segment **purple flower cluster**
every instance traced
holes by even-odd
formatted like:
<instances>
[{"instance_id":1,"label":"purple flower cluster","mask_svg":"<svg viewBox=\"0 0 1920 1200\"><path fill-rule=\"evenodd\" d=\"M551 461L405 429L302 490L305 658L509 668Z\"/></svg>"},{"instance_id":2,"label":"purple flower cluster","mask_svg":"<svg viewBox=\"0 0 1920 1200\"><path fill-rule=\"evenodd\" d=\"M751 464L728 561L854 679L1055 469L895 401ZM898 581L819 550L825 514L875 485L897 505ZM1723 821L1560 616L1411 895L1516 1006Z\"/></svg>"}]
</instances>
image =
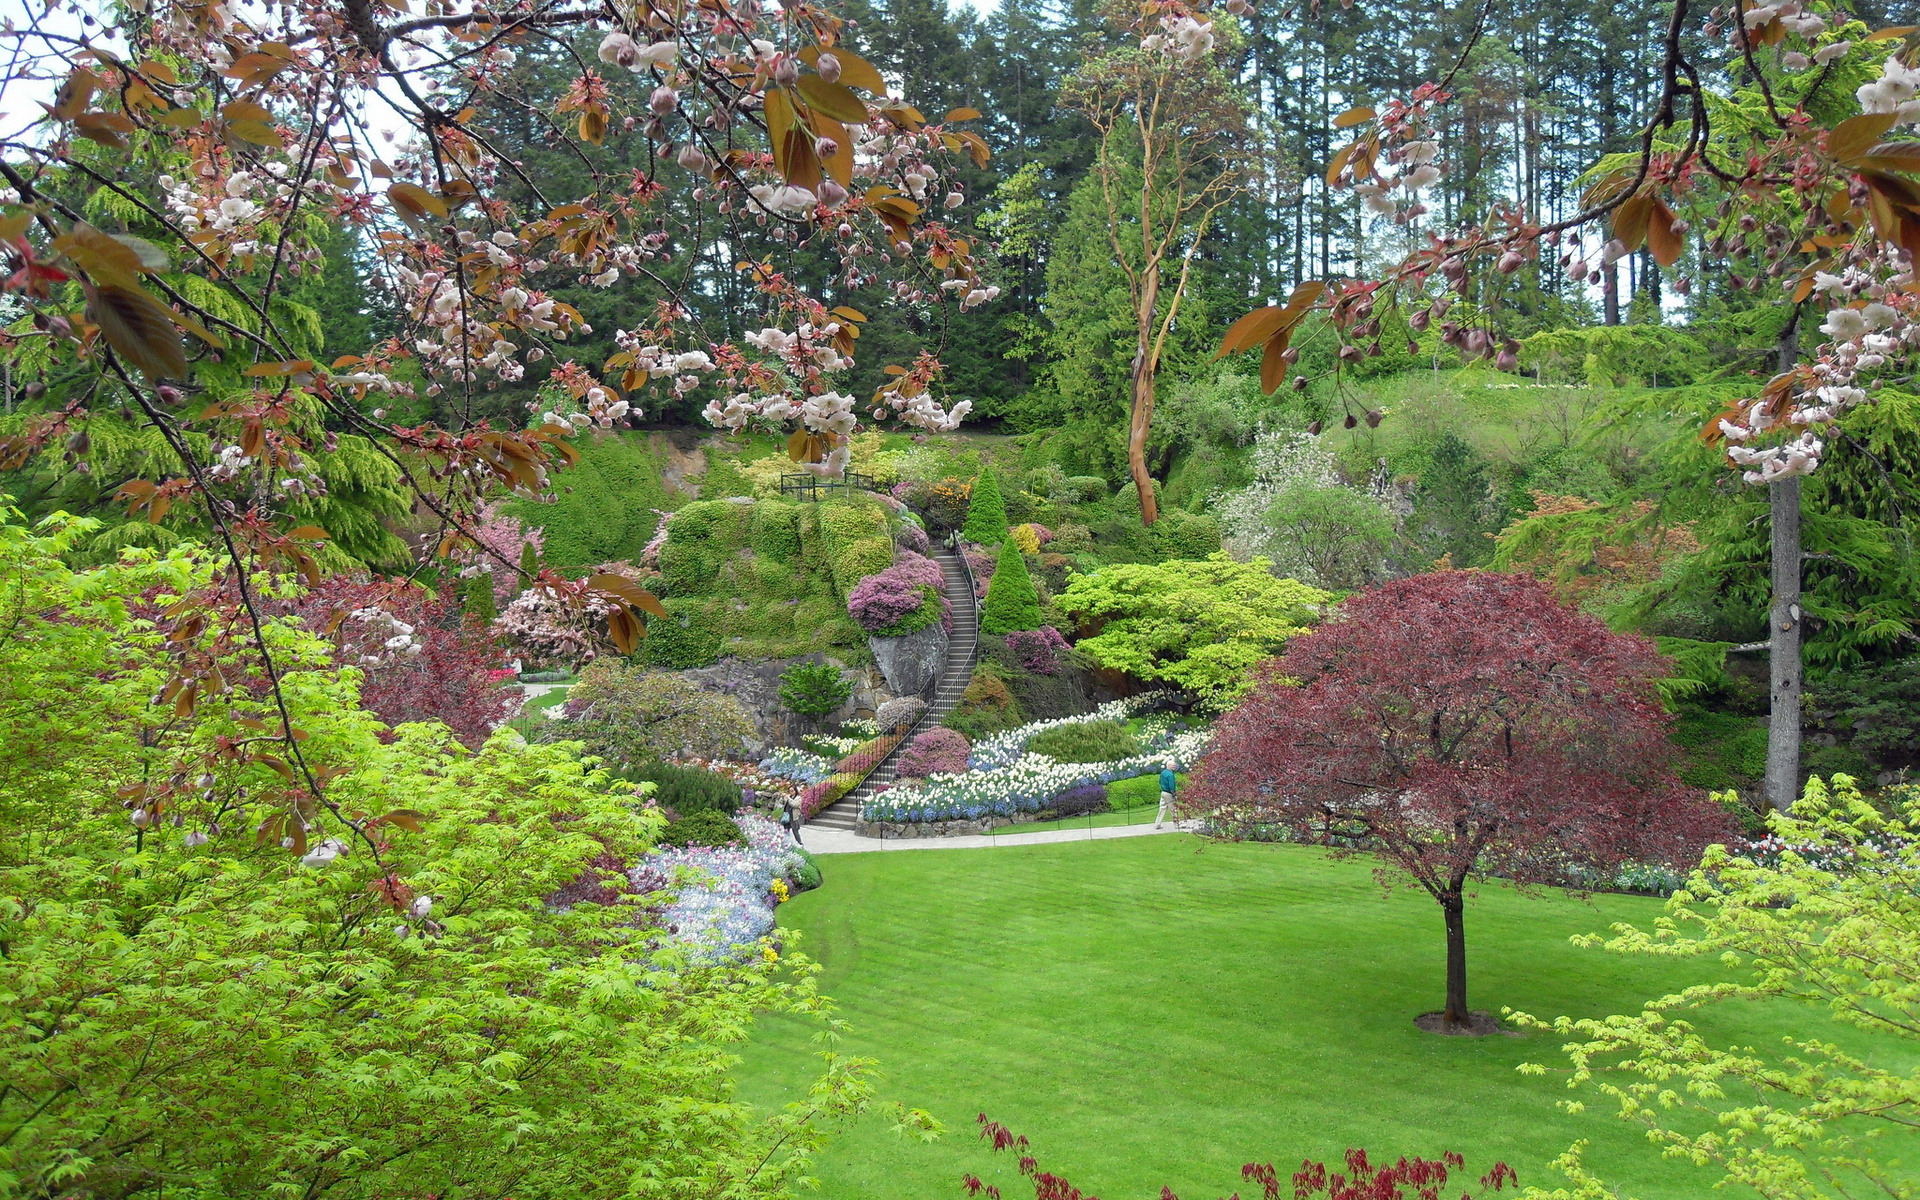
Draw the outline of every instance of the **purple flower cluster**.
<instances>
[{"instance_id":1,"label":"purple flower cluster","mask_svg":"<svg viewBox=\"0 0 1920 1200\"><path fill-rule=\"evenodd\" d=\"M864 630L882 636L896 636L917 631L931 624L936 611L946 627L951 628L950 606L943 595L944 576L938 563L923 555L902 549L892 566L859 580L848 597L848 612ZM938 603L937 610L927 607Z\"/></svg>"},{"instance_id":2,"label":"purple flower cluster","mask_svg":"<svg viewBox=\"0 0 1920 1200\"><path fill-rule=\"evenodd\" d=\"M931 543L925 530L917 524L910 522L903 522L895 537L896 546L923 556L930 551Z\"/></svg>"},{"instance_id":3,"label":"purple flower cluster","mask_svg":"<svg viewBox=\"0 0 1920 1200\"><path fill-rule=\"evenodd\" d=\"M1006 636L1006 644L1026 671L1052 676L1058 672L1069 649L1069 644L1060 632L1052 626L1042 626L1039 630L1010 632Z\"/></svg>"},{"instance_id":4,"label":"purple flower cluster","mask_svg":"<svg viewBox=\"0 0 1920 1200\"><path fill-rule=\"evenodd\" d=\"M971 747L969 740L957 731L938 726L917 735L897 760L896 773L901 778L924 778L935 773L956 774L967 770L967 760Z\"/></svg>"}]
</instances>

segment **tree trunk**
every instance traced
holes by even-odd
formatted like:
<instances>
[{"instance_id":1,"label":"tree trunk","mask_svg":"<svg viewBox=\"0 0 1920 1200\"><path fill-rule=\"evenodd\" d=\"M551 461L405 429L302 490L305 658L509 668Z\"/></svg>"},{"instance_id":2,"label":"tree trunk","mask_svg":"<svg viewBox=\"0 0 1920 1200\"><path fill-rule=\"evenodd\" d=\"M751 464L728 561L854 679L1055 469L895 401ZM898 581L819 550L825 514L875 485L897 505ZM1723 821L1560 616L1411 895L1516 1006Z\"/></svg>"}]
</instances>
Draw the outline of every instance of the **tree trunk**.
<instances>
[{"instance_id":1,"label":"tree trunk","mask_svg":"<svg viewBox=\"0 0 1920 1200\"><path fill-rule=\"evenodd\" d=\"M1795 475L1769 484L1771 547L1772 600L1769 612L1770 711L1764 792L1770 808L1786 812L1798 796L1803 686L1802 636L1799 604L1802 584L1801 477ZM1778 370L1791 370L1797 357L1799 311L1797 306L1777 342Z\"/></svg>"},{"instance_id":2,"label":"tree trunk","mask_svg":"<svg viewBox=\"0 0 1920 1200\"><path fill-rule=\"evenodd\" d=\"M1464 898L1462 892L1457 889L1441 899L1447 942L1447 970L1446 1001L1443 1017L1445 1024L1452 1026L1462 1025L1468 1022L1466 952L1464 928Z\"/></svg>"},{"instance_id":3,"label":"tree trunk","mask_svg":"<svg viewBox=\"0 0 1920 1200\"><path fill-rule=\"evenodd\" d=\"M1131 385L1128 458L1131 475L1138 492L1143 525L1151 526L1157 519L1158 513L1152 478L1148 470L1145 453L1154 403L1157 366L1152 353L1152 337L1160 281L1158 263L1149 262L1144 269L1140 299L1136 313L1137 327L1136 353L1131 364Z\"/></svg>"},{"instance_id":4,"label":"tree trunk","mask_svg":"<svg viewBox=\"0 0 1920 1200\"><path fill-rule=\"evenodd\" d=\"M1802 640L1800 602L1802 574L1801 522L1801 477L1794 475L1768 484L1771 514L1772 603L1769 614L1771 696L1765 784L1767 803L1777 811L1787 811L1798 796L1802 708Z\"/></svg>"}]
</instances>

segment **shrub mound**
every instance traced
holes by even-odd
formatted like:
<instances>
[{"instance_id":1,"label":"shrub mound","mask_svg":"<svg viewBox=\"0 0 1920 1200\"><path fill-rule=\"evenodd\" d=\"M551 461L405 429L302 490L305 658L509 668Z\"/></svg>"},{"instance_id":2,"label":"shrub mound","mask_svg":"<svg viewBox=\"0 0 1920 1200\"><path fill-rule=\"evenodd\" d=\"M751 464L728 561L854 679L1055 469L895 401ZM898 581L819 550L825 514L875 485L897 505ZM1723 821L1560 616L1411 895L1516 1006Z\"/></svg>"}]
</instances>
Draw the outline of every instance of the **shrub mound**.
<instances>
[{"instance_id":1,"label":"shrub mound","mask_svg":"<svg viewBox=\"0 0 1920 1200\"><path fill-rule=\"evenodd\" d=\"M683 817L704 811L713 811L729 817L737 812L743 800L743 791L739 784L715 772L655 760L628 771L626 776L635 782L650 781L657 786L652 798L663 807L672 809Z\"/></svg>"},{"instance_id":2,"label":"shrub mound","mask_svg":"<svg viewBox=\"0 0 1920 1200\"><path fill-rule=\"evenodd\" d=\"M728 816L716 810L709 809L698 811L668 824L658 838L659 846L682 848L692 846L720 847L745 845L745 840L738 824Z\"/></svg>"},{"instance_id":3,"label":"shrub mound","mask_svg":"<svg viewBox=\"0 0 1920 1200\"><path fill-rule=\"evenodd\" d=\"M1033 737L1025 746L1029 752L1042 754L1062 763L1093 763L1119 761L1136 755L1139 751L1137 740L1127 727L1118 721L1102 720L1064 724L1047 730Z\"/></svg>"},{"instance_id":4,"label":"shrub mound","mask_svg":"<svg viewBox=\"0 0 1920 1200\"><path fill-rule=\"evenodd\" d=\"M903 548L892 566L860 580L848 597L848 612L859 626L875 636L903 636L928 627L938 620L950 625L951 609L943 594L944 576L937 562L921 554Z\"/></svg>"},{"instance_id":5,"label":"shrub mound","mask_svg":"<svg viewBox=\"0 0 1920 1200\"><path fill-rule=\"evenodd\" d=\"M960 732L946 728L934 728L917 735L897 761L897 777L921 779L935 773L958 773L966 770L971 744Z\"/></svg>"}]
</instances>

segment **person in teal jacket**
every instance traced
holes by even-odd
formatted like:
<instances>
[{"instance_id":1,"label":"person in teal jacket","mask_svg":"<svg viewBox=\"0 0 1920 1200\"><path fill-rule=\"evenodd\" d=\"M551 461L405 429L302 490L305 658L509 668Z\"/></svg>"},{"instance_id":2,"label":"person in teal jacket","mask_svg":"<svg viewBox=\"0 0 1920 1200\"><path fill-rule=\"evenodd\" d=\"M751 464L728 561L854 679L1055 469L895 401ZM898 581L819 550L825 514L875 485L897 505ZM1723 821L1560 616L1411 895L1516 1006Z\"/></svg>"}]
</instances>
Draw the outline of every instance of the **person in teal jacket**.
<instances>
[{"instance_id":1,"label":"person in teal jacket","mask_svg":"<svg viewBox=\"0 0 1920 1200\"><path fill-rule=\"evenodd\" d=\"M1162 828L1164 822L1173 819L1177 777L1171 762L1165 762L1159 774L1160 800L1154 828Z\"/></svg>"}]
</instances>

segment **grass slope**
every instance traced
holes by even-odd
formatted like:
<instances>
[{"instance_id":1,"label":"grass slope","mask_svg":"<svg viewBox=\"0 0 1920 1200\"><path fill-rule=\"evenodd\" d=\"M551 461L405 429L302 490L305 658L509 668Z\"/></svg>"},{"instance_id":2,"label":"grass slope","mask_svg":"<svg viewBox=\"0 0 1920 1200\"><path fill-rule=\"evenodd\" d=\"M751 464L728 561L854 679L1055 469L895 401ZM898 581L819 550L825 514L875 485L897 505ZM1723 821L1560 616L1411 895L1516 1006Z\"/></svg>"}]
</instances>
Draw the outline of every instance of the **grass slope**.
<instances>
[{"instance_id":1,"label":"grass slope","mask_svg":"<svg viewBox=\"0 0 1920 1200\"><path fill-rule=\"evenodd\" d=\"M1583 1118L1558 1112L1562 1081L1518 1075L1519 1062L1564 1063L1553 1036L1445 1039L1415 1030L1413 1015L1440 1007L1443 960L1440 914L1424 894L1382 893L1367 864L1296 846L1208 844L1184 834L1113 841L839 856L824 860L825 886L781 908L782 922L825 967L824 986L852 1027L842 1049L879 1059L886 1076L880 1094L931 1110L950 1131L932 1146L898 1140L881 1117L866 1118L825 1152L816 1172L833 1200L936 1200L958 1196L961 1173L972 1169L1018 1198L1028 1189L974 1139L970 1120L982 1110L1032 1138L1044 1164L1106 1200L1148 1199L1165 1184L1182 1196L1220 1196L1238 1186L1241 1163L1271 1160L1288 1171L1306 1155L1335 1159L1350 1145L1384 1156L1462 1151L1477 1171L1502 1157L1530 1184L1559 1185L1545 1164L1580 1137L1592 1140L1587 1160L1639 1197L1706 1197L1711 1176L1690 1166L1662 1161L1599 1103ZM1491 886L1468 910L1471 996L1478 1007L1591 1017L1624 1010L1702 977L1706 964L1622 957L1569 946L1568 937L1619 921L1650 922L1660 902L1636 897L1529 897ZM738 1072L743 1098L768 1107L801 1098L813 1063L812 1024L770 1017L758 1029ZM1770 1042L1791 1010L1745 1005L1700 1022L1708 1035Z\"/></svg>"}]
</instances>

